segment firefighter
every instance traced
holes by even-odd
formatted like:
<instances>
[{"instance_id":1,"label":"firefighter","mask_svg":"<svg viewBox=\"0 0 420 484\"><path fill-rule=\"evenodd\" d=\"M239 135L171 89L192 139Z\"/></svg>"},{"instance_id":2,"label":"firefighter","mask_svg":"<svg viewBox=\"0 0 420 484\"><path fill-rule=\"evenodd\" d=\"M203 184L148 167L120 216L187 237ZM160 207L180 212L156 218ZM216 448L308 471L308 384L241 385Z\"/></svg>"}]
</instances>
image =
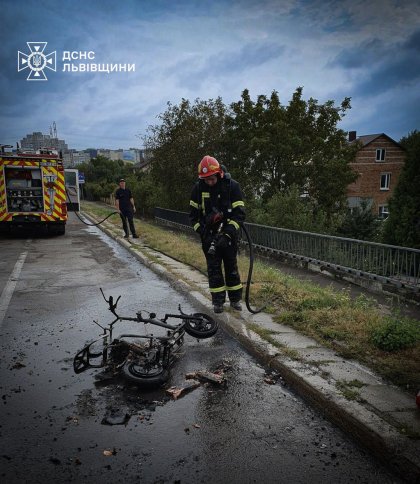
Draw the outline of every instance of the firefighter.
<instances>
[{"instance_id":1,"label":"firefighter","mask_svg":"<svg viewBox=\"0 0 420 484\"><path fill-rule=\"evenodd\" d=\"M242 309L240 302L242 295L242 286L237 264L238 240L241 222L245 220L244 204L240 186L229 174L225 173L218 161L213 157L206 155L201 161L198 167L198 175L199 179L193 187L190 203L190 220L194 229L201 237L203 251L206 258L210 291L212 298L214 313L222 313L227 294L232 308L239 311ZM224 276L222 269L222 262L224 267Z\"/></svg>"}]
</instances>

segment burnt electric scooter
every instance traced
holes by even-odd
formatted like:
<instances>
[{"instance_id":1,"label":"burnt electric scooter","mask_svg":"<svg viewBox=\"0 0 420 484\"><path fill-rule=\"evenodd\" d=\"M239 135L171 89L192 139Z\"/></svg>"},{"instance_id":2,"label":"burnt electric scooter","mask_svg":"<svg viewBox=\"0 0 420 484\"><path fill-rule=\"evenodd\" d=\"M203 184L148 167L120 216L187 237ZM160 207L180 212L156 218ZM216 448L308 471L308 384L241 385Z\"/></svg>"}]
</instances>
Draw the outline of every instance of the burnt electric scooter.
<instances>
[{"instance_id":1,"label":"burnt electric scooter","mask_svg":"<svg viewBox=\"0 0 420 484\"><path fill-rule=\"evenodd\" d=\"M106 368L115 374L121 373L127 379L144 387L153 387L160 386L168 380L171 367L174 363L184 342L185 333L199 339L209 338L218 331L218 323L209 316L203 313L185 314L179 305L179 314L166 314L162 319L158 319L155 313L148 313L148 317L144 317L141 311L137 312L135 317L128 317L120 316L116 311L121 295L115 301L111 295L107 300L101 288L102 295L115 319L107 326L101 326L97 321L93 322L103 329L103 335L80 350L74 358L73 365L75 373L80 373L90 368ZM164 328L166 334L158 336L145 334L120 334L114 339L114 326L120 321L128 321ZM171 319L181 320L178 324L168 324Z\"/></svg>"}]
</instances>

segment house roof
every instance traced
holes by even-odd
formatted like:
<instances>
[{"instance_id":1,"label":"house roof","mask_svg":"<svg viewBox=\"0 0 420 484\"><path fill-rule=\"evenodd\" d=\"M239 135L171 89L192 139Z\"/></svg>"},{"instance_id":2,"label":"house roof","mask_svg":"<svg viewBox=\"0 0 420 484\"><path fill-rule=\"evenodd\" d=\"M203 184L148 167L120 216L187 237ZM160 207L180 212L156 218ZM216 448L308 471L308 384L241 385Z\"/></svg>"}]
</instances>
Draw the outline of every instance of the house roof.
<instances>
[{"instance_id":1,"label":"house roof","mask_svg":"<svg viewBox=\"0 0 420 484\"><path fill-rule=\"evenodd\" d=\"M375 140L379 137L383 136L398 146L402 148L400 144L384 133L378 133L380 134L375 134L358 136L355 140L350 143L361 142L364 148L365 145L366 146Z\"/></svg>"}]
</instances>

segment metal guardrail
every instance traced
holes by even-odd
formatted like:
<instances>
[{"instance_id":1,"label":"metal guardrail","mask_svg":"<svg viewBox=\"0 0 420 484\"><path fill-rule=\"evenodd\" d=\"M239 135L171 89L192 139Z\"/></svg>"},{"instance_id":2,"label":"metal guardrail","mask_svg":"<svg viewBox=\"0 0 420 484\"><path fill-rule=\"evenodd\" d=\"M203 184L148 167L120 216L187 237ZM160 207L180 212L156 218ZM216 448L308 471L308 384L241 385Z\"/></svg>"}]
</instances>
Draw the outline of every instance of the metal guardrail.
<instances>
[{"instance_id":1,"label":"metal guardrail","mask_svg":"<svg viewBox=\"0 0 420 484\"><path fill-rule=\"evenodd\" d=\"M344 273L367 277L374 280L420 291L420 250L352 239L312 233L246 223L246 227L251 237L254 248L315 264L327 269L329 268ZM159 221L192 231L187 213L161 208L155 208L155 219Z\"/></svg>"}]
</instances>

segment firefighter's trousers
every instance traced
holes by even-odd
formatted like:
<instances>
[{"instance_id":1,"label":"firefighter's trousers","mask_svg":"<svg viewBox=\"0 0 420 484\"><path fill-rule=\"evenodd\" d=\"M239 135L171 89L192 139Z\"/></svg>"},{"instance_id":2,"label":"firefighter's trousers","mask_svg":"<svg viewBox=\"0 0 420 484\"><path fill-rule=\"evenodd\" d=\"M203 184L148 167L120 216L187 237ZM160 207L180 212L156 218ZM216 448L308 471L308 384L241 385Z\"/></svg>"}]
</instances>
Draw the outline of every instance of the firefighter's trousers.
<instances>
[{"instance_id":1,"label":"firefighter's trousers","mask_svg":"<svg viewBox=\"0 0 420 484\"><path fill-rule=\"evenodd\" d=\"M241 300L242 294L242 286L238 269L237 260L237 247L235 243L225 248L217 248L215 255L209 255L208 252L211 242L210 238L203 241L202 246L206 259L210 292L212 297L213 304L223 304L226 299L226 292L228 293L228 297L231 302L237 302ZM224 267L224 276L222 269L222 263Z\"/></svg>"}]
</instances>

